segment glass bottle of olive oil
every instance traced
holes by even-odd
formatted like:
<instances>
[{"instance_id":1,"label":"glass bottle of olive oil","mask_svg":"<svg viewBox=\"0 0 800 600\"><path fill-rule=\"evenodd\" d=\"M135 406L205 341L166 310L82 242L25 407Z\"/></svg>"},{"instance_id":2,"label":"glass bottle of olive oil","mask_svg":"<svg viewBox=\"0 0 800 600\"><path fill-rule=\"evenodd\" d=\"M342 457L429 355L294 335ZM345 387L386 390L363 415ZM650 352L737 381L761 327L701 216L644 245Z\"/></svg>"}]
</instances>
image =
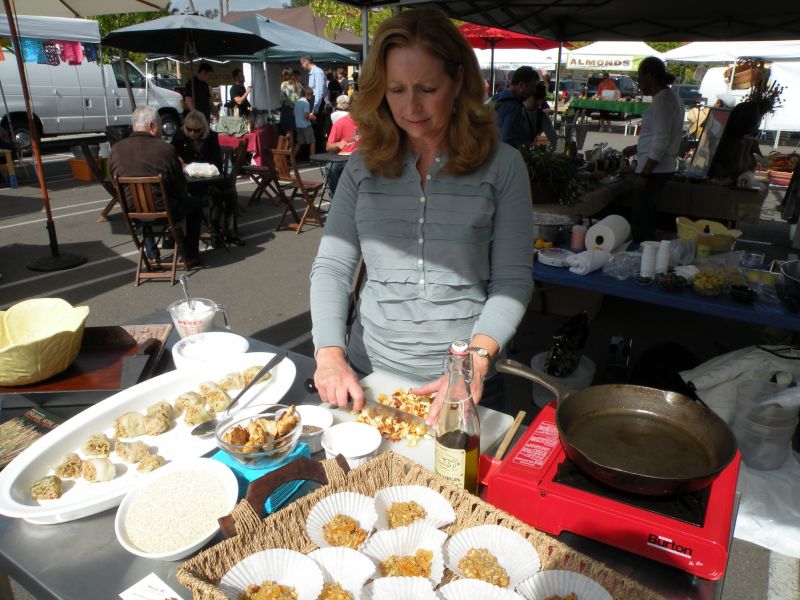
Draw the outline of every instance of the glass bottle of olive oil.
<instances>
[{"instance_id":1,"label":"glass bottle of olive oil","mask_svg":"<svg viewBox=\"0 0 800 600\"><path fill-rule=\"evenodd\" d=\"M448 375L448 382L443 403L435 427L436 440L435 445L435 472L446 479L474 494L477 494L478 467L480 439L480 424L476 408L471 395L470 384L472 373L471 355L468 350L468 344L462 341L452 342L446 361L446 371Z\"/></svg>"}]
</instances>

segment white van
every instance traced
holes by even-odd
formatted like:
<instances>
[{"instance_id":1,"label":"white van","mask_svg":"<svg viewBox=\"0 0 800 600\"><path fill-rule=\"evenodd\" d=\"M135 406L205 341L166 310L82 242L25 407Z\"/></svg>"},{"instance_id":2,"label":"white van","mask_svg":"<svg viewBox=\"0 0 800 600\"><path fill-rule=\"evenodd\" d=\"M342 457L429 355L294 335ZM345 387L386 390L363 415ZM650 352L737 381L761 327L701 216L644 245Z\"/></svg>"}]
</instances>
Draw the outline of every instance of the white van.
<instances>
[{"instance_id":1,"label":"white van","mask_svg":"<svg viewBox=\"0 0 800 600\"><path fill-rule=\"evenodd\" d=\"M53 136L69 134L103 132L107 125L130 125L131 103L118 62L102 65L84 59L79 65L72 65L64 63L54 66L29 62L24 64L30 90L35 124L41 136ZM9 47L4 48L5 60L0 62L0 76L4 103L0 103L0 125L7 130L13 125L16 144L26 148L30 143L30 134L15 53ZM16 18L20 36L41 40L66 40L84 43L100 43L99 23L93 20L22 15ZM164 134L172 135L179 127L182 101L180 94L153 86L145 87L145 76L129 61L128 75L136 105L140 106L146 103L156 108L162 117ZM0 15L0 37L9 35L10 29L6 15Z\"/></svg>"},{"instance_id":2,"label":"white van","mask_svg":"<svg viewBox=\"0 0 800 600\"><path fill-rule=\"evenodd\" d=\"M41 136L51 136L104 131L107 125L128 125L131 120L131 105L119 61L102 65L85 61L78 65L61 64L56 66L33 63L24 63L30 89L35 123ZM26 148L30 143L30 134L16 60L11 51L5 51L7 60L0 62L0 76L7 107L0 102L0 125L8 130L9 118L13 127L16 144ZM161 116L163 133L167 136L173 135L181 123L182 99L181 94L152 85L145 87L145 77L136 66L128 62L128 77L137 107L147 105L155 107ZM102 82L105 74L105 90Z\"/></svg>"}]
</instances>

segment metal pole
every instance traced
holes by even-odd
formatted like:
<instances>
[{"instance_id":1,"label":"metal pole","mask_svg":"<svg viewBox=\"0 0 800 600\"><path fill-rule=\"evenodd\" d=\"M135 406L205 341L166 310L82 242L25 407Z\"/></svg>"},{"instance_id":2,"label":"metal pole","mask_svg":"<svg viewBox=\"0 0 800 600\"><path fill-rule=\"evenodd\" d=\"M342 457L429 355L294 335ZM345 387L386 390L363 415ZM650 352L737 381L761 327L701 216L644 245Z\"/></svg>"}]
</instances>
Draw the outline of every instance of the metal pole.
<instances>
[{"instance_id":1,"label":"metal pole","mask_svg":"<svg viewBox=\"0 0 800 600\"><path fill-rule=\"evenodd\" d=\"M48 234L51 252L51 257L42 257L31 261L26 265L29 269L39 271L48 271L61 270L75 267L86 262L86 257L73 254L61 254L59 250L55 226L52 215L47 187L45 182L39 144L39 133L34 120L27 78L22 58L22 48L15 20L16 15L12 12L10 0L3 0L5 11L7 16L24 98L31 140L32 154L35 162L42 200L45 209ZM89 160L94 157L85 157Z\"/></svg>"},{"instance_id":2,"label":"metal pole","mask_svg":"<svg viewBox=\"0 0 800 600\"><path fill-rule=\"evenodd\" d=\"M556 67L555 90L555 96L553 116L553 123L554 129L556 126L558 112L559 94L560 71L562 52L563 43L559 42L557 63Z\"/></svg>"},{"instance_id":3,"label":"metal pole","mask_svg":"<svg viewBox=\"0 0 800 600\"><path fill-rule=\"evenodd\" d=\"M494 65L495 47L495 40L490 40L491 55L490 64L490 74L491 86L489 96L493 96L495 92L495 69Z\"/></svg>"},{"instance_id":4,"label":"metal pole","mask_svg":"<svg viewBox=\"0 0 800 600\"><path fill-rule=\"evenodd\" d=\"M5 95L3 86L0 80L0 96L2 96L3 103L6 115L7 115L7 123L8 123L10 139L12 144L15 137L12 121L10 117L10 113Z\"/></svg>"},{"instance_id":5,"label":"metal pole","mask_svg":"<svg viewBox=\"0 0 800 600\"><path fill-rule=\"evenodd\" d=\"M362 67L366 60L368 52L369 41L368 24L368 16L369 6L362 6L361 13L362 11Z\"/></svg>"}]
</instances>

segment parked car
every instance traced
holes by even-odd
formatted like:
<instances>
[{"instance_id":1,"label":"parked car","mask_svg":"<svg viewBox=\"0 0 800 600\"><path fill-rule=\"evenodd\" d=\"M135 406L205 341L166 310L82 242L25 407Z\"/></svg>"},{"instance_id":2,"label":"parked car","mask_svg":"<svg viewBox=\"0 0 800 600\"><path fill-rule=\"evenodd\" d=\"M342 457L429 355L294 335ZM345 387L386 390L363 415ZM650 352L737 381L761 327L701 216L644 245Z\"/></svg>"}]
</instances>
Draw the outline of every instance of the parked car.
<instances>
[{"instance_id":1,"label":"parked car","mask_svg":"<svg viewBox=\"0 0 800 600\"><path fill-rule=\"evenodd\" d=\"M183 95L184 89L183 83L176 77L170 74L160 74L152 77L152 83L162 88L170 90Z\"/></svg>"},{"instance_id":2,"label":"parked car","mask_svg":"<svg viewBox=\"0 0 800 600\"><path fill-rule=\"evenodd\" d=\"M615 83L622 98L634 98L639 92L637 83L631 77L622 75L611 75L610 77ZM601 76L593 76L588 79L587 86L587 97L592 97L597 93L598 85L601 80Z\"/></svg>"},{"instance_id":3,"label":"parked car","mask_svg":"<svg viewBox=\"0 0 800 600\"><path fill-rule=\"evenodd\" d=\"M700 86L693 84L675 84L671 86L672 90L676 92L683 102L686 108L696 107L702 104L704 100L700 91Z\"/></svg>"},{"instance_id":4,"label":"parked car","mask_svg":"<svg viewBox=\"0 0 800 600\"><path fill-rule=\"evenodd\" d=\"M579 96L580 92L583 87L583 83L578 81L568 79L559 81L559 102L567 102L573 98ZM549 93L553 93L555 88L555 80L551 80Z\"/></svg>"},{"instance_id":5,"label":"parked car","mask_svg":"<svg viewBox=\"0 0 800 600\"><path fill-rule=\"evenodd\" d=\"M47 64L27 63L26 68L35 125L41 137L105 131L107 126L129 125L131 121L131 104L119 60L110 64L89 63L85 61L78 65L64 65L52 66ZM32 144L19 74L15 60L7 49L6 61L0 61L0 80L3 84L6 104L0 104L0 126L10 132L9 121L13 128L15 145L26 149ZM180 125L181 95L152 85L147 95L145 88L145 75L129 60L126 72L137 107L147 104L157 109L162 120L162 134L172 136Z\"/></svg>"}]
</instances>

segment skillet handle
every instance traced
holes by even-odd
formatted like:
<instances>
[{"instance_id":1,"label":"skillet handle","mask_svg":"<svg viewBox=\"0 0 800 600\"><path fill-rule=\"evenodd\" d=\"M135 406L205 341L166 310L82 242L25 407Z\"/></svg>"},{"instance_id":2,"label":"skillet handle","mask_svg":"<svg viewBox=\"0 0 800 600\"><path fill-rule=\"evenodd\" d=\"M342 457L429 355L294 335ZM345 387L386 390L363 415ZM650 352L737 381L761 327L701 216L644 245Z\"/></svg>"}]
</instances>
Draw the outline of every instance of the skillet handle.
<instances>
[{"instance_id":1,"label":"skillet handle","mask_svg":"<svg viewBox=\"0 0 800 600\"><path fill-rule=\"evenodd\" d=\"M496 361L495 367L499 372L524 378L540 384L555 394L556 398L559 403L567 396L572 393L572 390L563 385L550 376L536 369L532 368L510 359L505 358Z\"/></svg>"}]
</instances>

